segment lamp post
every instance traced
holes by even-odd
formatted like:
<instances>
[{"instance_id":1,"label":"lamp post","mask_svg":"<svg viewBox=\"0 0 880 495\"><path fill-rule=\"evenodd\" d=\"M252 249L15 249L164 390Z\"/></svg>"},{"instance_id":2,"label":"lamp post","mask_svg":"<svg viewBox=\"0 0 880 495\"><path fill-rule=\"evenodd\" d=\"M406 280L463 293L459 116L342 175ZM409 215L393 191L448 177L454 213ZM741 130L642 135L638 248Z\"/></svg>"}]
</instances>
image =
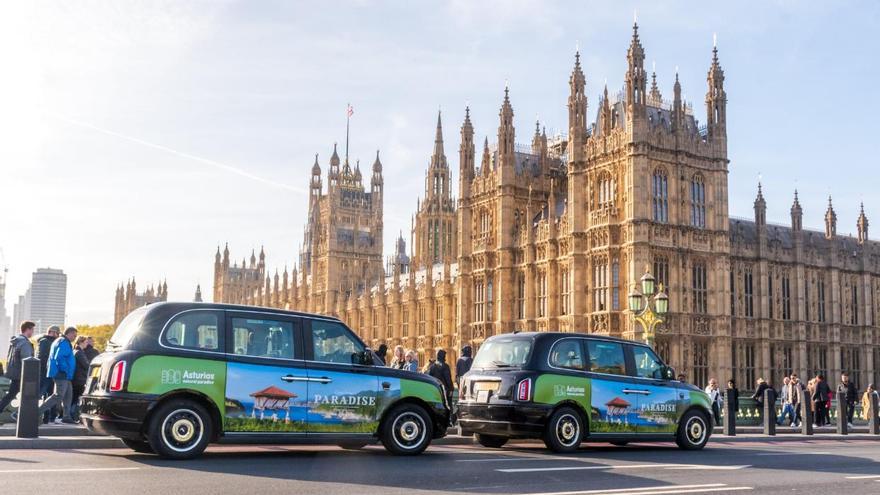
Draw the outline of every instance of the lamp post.
<instances>
[{"instance_id":1,"label":"lamp post","mask_svg":"<svg viewBox=\"0 0 880 495\"><path fill-rule=\"evenodd\" d=\"M637 287L633 288L628 297L629 301L629 308L633 315L634 321L641 325L645 342L652 347L654 343L654 333L656 326L663 322L668 310L669 299L662 284L656 284L656 280L650 272L650 266L646 265L644 274L640 280L641 290Z\"/></svg>"}]
</instances>

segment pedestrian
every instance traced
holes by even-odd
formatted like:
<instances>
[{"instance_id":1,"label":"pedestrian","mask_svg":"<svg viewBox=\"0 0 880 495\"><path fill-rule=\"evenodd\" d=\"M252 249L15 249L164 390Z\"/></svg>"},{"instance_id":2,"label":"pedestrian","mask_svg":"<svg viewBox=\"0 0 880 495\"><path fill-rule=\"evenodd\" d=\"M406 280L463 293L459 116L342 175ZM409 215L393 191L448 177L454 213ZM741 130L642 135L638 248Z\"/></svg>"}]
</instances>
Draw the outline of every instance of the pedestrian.
<instances>
[{"instance_id":1,"label":"pedestrian","mask_svg":"<svg viewBox=\"0 0 880 495\"><path fill-rule=\"evenodd\" d=\"M802 413L801 408L805 401L805 390L803 385L799 380L797 373L792 373L790 377L790 399L794 413L794 419L792 425L795 428L799 427L802 421Z\"/></svg>"},{"instance_id":2,"label":"pedestrian","mask_svg":"<svg viewBox=\"0 0 880 495\"><path fill-rule=\"evenodd\" d=\"M841 382L838 386L838 392L844 392L845 396L845 403L846 407L845 411L848 427L853 428L852 422L855 409L855 405L858 399L858 393L854 384L850 381L848 373L844 372L841 376ZM839 406L839 415L843 409L839 404Z\"/></svg>"},{"instance_id":3,"label":"pedestrian","mask_svg":"<svg viewBox=\"0 0 880 495\"><path fill-rule=\"evenodd\" d=\"M764 415L764 392L769 389L772 390L772 388L763 378L759 377L757 380L757 387L751 399L755 400L757 405L759 418L762 422ZM775 402L775 393L771 393L770 398Z\"/></svg>"},{"instance_id":4,"label":"pedestrian","mask_svg":"<svg viewBox=\"0 0 880 495\"><path fill-rule=\"evenodd\" d=\"M723 404L723 400L721 391L718 386L717 379L711 378L705 390L705 394L709 395L712 411L716 426L721 426L721 408Z\"/></svg>"},{"instance_id":5,"label":"pedestrian","mask_svg":"<svg viewBox=\"0 0 880 495\"><path fill-rule=\"evenodd\" d=\"M814 389L811 398L815 411L815 424L818 426L823 426L830 423L830 419L828 415L827 401L831 392L823 374L817 374L814 384Z\"/></svg>"},{"instance_id":6,"label":"pedestrian","mask_svg":"<svg viewBox=\"0 0 880 495\"><path fill-rule=\"evenodd\" d=\"M869 413L871 402L871 397L877 397L878 401L880 401L880 395L875 388L873 383L870 383L862 396L861 402L862 412L862 418L869 421L873 418L870 418ZM875 416L880 415L880 411L875 411Z\"/></svg>"},{"instance_id":7,"label":"pedestrian","mask_svg":"<svg viewBox=\"0 0 880 495\"><path fill-rule=\"evenodd\" d=\"M446 361L446 351L441 349L437 353L436 359L430 366L427 371L427 374L437 379L444 386L444 390L446 394L447 403L451 404L452 393L453 389L453 384L451 376L451 371Z\"/></svg>"},{"instance_id":8,"label":"pedestrian","mask_svg":"<svg viewBox=\"0 0 880 495\"><path fill-rule=\"evenodd\" d=\"M456 380L460 391L462 377L470 370L473 361L472 356L472 347L466 344L461 350L461 356L456 363Z\"/></svg>"},{"instance_id":9,"label":"pedestrian","mask_svg":"<svg viewBox=\"0 0 880 495\"><path fill-rule=\"evenodd\" d=\"M90 336L87 336L87 346L85 350L86 356L90 364L94 359L94 358L100 355L100 351L97 350L94 345L94 338Z\"/></svg>"},{"instance_id":10,"label":"pedestrian","mask_svg":"<svg viewBox=\"0 0 880 495\"><path fill-rule=\"evenodd\" d=\"M85 336L78 336L74 346L75 369L72 384L72 404L71 408L73 412L72 417L78 418L79 408L79 398L83 395L88 375L90 361L87 356L86 351L88 344L88 338Z\"/></svg>"},{"instance_id":11,"label":"pedestrian","mask_svg":"<svg viewBox=\"0 0 880 495\"><path fill-rule=\"evenodd\" d=\"M40 399L44 400L52 394L54 387L54 380L47 375L48 367L48 361L52 343L57 339L60 334L60 327L57 325L53 325L47 328L46 333L37 339L36 357L40 360ZM57 417L57 407L45 412L42 419L43 424L46 424L53 420Z\"/></svg>"},{"instance_id":12,"label":"pedestrian","mask_svg":"<svg viewBox=\"0 0 880 495\"><path fill-rule=\"evenodd\" d=\"M380 344L376 352L376 353L380 360L382 366L386 366L386 359L388 348L386 344L382 343L383 344Z\"/></svg>"},{"instance_id":13,"label":"pedestrian","mask_svg":"<svg viewBox=\"0 0 880 495\"><path fill-rule=\"evenodd\" d=\"M785 376L783 379L783 385L780 391L779 396L782 406L782 410L777 422L778 425L782 425L788 417L789 420L789 426L793 425L795 421L795 412L793 408L792 395L793 390L792 389L791 380L789 376Z\"/></svg>"},{"instance_id":14,"label":"pedestrian","mask_svg":"<svg viewBox=\"0 0 880 495\"><path fill-rule=\"evenodd\" d=\"M54 393L41 403L39 411L41 414L58 404L61 403L63 415L61 419L54 422L58 423L73 424L77 423L71 416L72 382L76 368L76 361L73 354L72 343L76 339L77 331L75 327L68 327L64 332L63 337L55 340L51 346L47 375L53 378L55 382Z\"/></svg>"},{"instance_id":15,"label":"pedestrian","mask_svg":"<svg viewBox=\"0 0 880 495\"><path fill-rule=\"evenodd\" d=\"M732 408L733 412L737 414L739 410L738 393L738 388L737 390L735 379L729 379L727 384L727 388L730 393L730 401L732 403L727 406Z\"/></svg>"},{"instance_id":16,"label":"pedestrian","mask_svg":"<svg viewBox=\"0 0 880 495\"><path fill-rule=\"evenodd\" d=\"M677 375L677 381L678 381L682 383L686 383L686 375L682 373L681 373Z\"/></svg>"},{"instance_id":17,"label":"pedestrian","mask_svg":"<svg viewBox=\"0 0 880 495\"><path fill-rule=\"evenodd\" d=\"M36 324L31 321L23 321L20 326L20 334L15 336L10 339L9 347L7 357L5 375L11 382L6 393L0 400L0 412L1 414L17 395L21 387L21 372L23 360L34 356L34 347L30 340L33 334ZM13 420L17 420L17 412L13 412Z\"/></svg>"},{"instance_id":18,"label":"pedestrian","mask_svg":"<svg viewBox=\"0 0 880 495\"><path fill-rule=\"evenodd\" d=\"M405 363L402 369L413 372L418 372L418 361L417 356L414 350L408 350L405 354Z\"/></svg>"},{"instance_id":19,"label":"pedestrian","mask_svg":"<svg viewBox=\"0 0 880 495\"><path fill-rule=\"evenodd\" d=\"M396 369L404 369L405 363L405 353L404 349L402 345L395 345L393 352L393 357L389 367Z\"/></svg>"}]
</instances>

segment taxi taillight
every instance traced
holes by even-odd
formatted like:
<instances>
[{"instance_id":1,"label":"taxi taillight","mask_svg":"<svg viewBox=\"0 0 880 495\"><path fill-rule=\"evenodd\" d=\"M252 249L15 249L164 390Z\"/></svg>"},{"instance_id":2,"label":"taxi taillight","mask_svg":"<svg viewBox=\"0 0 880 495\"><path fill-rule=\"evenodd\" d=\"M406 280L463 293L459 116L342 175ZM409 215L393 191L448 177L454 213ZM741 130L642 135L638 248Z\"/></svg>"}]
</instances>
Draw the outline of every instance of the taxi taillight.
<instances>
[{"instance_id":1,"label":"taxi taillight","mask_svg":"<svg viewBox=\"0 0 880 495\"><path fill-rule=\"evenodd\" d=\"M517 392L516 396L518 401L527 401L531 400L532 382L531 378L527 378L519 382L517 388Z\"/></svg>"},{"instance_id":2,"label":"taxi taillight","mask_svg":"<svg viewBox=\"0 0 880 495\"><path fill-rule=\"evenodd\" d=\"M113 367L110 375L109 390L113 392L123 391L126 367L126 361L122 360L117 362Z\"/></svg>"}]
</instances>

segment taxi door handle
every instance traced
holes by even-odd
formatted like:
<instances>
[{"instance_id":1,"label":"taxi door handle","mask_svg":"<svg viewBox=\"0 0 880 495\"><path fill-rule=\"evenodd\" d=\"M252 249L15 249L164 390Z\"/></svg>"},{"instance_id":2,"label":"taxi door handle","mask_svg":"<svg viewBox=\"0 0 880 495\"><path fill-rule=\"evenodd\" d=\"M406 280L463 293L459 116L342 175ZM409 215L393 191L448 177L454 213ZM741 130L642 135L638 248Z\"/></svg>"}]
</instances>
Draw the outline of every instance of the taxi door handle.
<instances>
[{"instance_id":1,"label":"taxi door handle","mask_svg":"<svg viewBox=\"0 0 880 495\"><path fill-rule=\"evenodd\" d=\"M625 389L621 391L625 394L636 394L645 395L649 395L652 393L648 390L647 390Z\"/></svg>"},{"instance_id":2,"label":"taxi door handle","mask_svg":"<svg viewBox=\"0 0 880 495\"><path fill-rule=\"evenodd\" d=\"M316 382L324 384L332 383L332 379L328 377L318 377L316 378L309 378L308 380L312 382Z\"/></svg>"},{"instance_id":3,"label":"taxi door handle","mask_svg":"<svg viewBox=\"0 0 880 495\"><path fill-rule=\"evenodd\" d=\"M289 375L285 375L281 377L281 380L289 383L292 382L303 382L308 381L310 380L306 377L297 376Z\"/></svg>"}]
</instances>

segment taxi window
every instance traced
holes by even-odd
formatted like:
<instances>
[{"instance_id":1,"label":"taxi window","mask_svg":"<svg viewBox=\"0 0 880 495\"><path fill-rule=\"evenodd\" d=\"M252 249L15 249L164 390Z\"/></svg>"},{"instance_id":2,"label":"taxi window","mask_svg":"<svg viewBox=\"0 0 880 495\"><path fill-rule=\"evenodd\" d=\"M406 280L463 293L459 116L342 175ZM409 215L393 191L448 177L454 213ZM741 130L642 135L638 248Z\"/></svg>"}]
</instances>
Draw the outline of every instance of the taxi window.
<instances>
[{"instance_id":1,"label":"taxi window","mask_svg":"<svg viewBox=\"0 0 880 495\"><path fill-rule=\"evenodd\" d=\"M620 343L595 340L588 340L588 353L590 357L590 371L609 374L622 375L626 375L626 367L623 347Z\"/></svg>"},{"instance_id":2,"label":"taxi window","mask_svg":"<svg viewBox=\"0 0 880 495\"><path fill-rule=\"evenodd\" d=\"M292 322L261 319L241 318L232 318L233 336L232 352L237 355L286 359L293 359L295 348L294 327Z\"/></svg>"},{"instance_id":3,"label":"taxi window","mask_svg":"<svg viewBox=\"0 0 880 495\"><path fill-rule=\"evenodd\" d=\"M640 346L632 346L635 365L635 376L644 378L663 379L663 366L662 362L649 348Z\"/></svg>"},{"instance_id":4,"label":"taxi window","mask_svg":"<svg viewBox=\"0 0 880 495\"><path fill-rule=\"evenodd\" d=\"M334 322L318 320L311 320L311 330L313 346L313 360L320 362L351 364L358 361L357 354L362 353L364 349L363 345L357 341L351 332L341 324Z\"/></svg>"},{"instance_id":5,"label":"taxi window","mask_svg":"<svg viewBox=\"0 0 880 495\"><path fill-rule=\"evenodd\" d=\"M222 349L218 327L219 318L217 313L212 311L193 311L183 313L174 319L166 328L162 335L162 344L168 347L218 352Z\"/></svg>"},{"instance_id":6,"label":"taxi window","mask_svg":"<svg viewBox=\"0 0 880 495\"><path fill-rule=\"evenodd\" d=\"M583 351L580 339L569 339L561 340L554 344L551 350L550 357L550 365L558 368L562 368L578 370L585 370L585 361L583 358Z\"/></svg>"}]
</instances>

